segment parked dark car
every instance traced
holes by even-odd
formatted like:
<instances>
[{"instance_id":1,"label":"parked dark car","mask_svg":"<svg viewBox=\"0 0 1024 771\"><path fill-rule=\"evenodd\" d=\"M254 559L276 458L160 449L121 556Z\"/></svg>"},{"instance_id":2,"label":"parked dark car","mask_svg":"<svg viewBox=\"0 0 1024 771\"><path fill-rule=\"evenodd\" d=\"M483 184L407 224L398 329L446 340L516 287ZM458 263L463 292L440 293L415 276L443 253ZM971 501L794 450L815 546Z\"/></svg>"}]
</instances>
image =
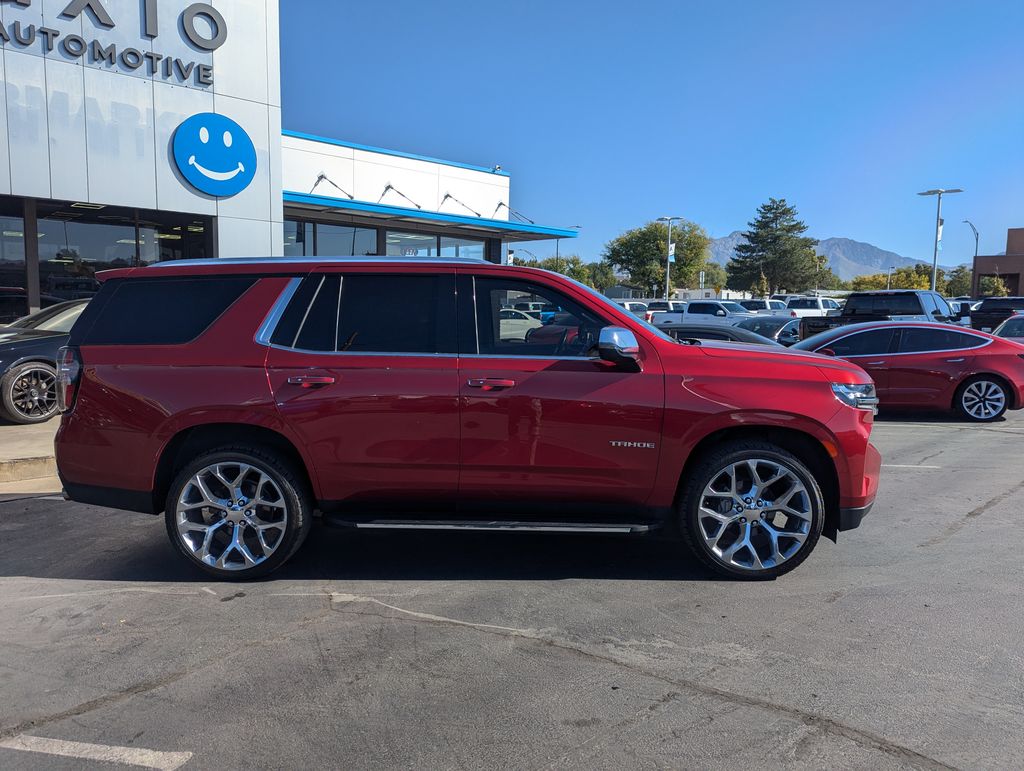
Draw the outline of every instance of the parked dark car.
<instances>
[{"instance_id":1,"label":"parked dark car","mask_svg":"<svg viewBox=\"0 0 1024 771\"><path fill-rule=\"evenodd\" d=\"M20 424L39 423L48 420L56 414L56 364L59 349L66 344L71 328L89 300L75 300L56 304L0 328L0 417Z\"/></svg>"},{"instance_id":2,"label":"parked dark car","mask_svg":"<svg viewBox=\"0 0 1024 771\"><path fill-rule=\"evenodd\" d=\"M993 332L1002 322L1018 313L1024 312L1024 297L1001 297L999 298L990 298L983 300L980 306L971 313L971 328L986 332Z\"/></svg>"},{"instance_id":3,"label":"parked dark car","mask_svg":"<svg viewBox=\"0 0 1024 771\"><path fill-rule=\"evenodd\" d=\"M801 564L820 538L857 527L876 496L881 457L869 442L877 400L866 372L842 360L765 345L681 344L584 285L553 273L468 259L290 259L177 262L100 273L103 287L76 324L58 363L58 397L63 415L54 443L59 476L71 500L162 514L172 544L188 562L221 578L251 578L271 572L295 553L310 531L315 509L336 523L356 528L641 533L664 528L681 536L701 561L728 577L773 578ZM500 310L522 295L566 309L566 316L527 335L501 335ZM403 313L379 313L383 297Z\"/></svg>"},{"instance_id":4,"label":"parked dark car","mask_svg":"<svg viewBox=\"0 0 1024 771\"><path fill-rule=\"evenodd\" d=\"M784 316L761 316L751 319L746 319L737 323L734 327L765 337L787 347L799 342L799 320Z\"/></svg>"},{"instance_id":5,"label":"parked dark car","mask_svg":"<svg viewBox=\"0 0 1024 771\"><path fill-rule=\"evenodd\" d=\"M952 325L916 322L874 322L834 329L800 342L792 348L838 356L860 365L874 380L881 407L954 411L967 420L987 423L999 418L1007 411L1024 408L1024 346L992 335Z\"/></svg>"},{"instance_id":6,"label":"parked dark car","mask_svg":"<svg viewBox=\"0 0 1024 771\"><path fill-rule=\"evenodd\" d=\"M943 297L936 292L925 290L879 290L877 291L855 292L849 295L845 304L839 314L820 317L808 317L801 320L800 337L805 339L830 329L851 324L878 321L953 322L955 314Z\"/></svg>"},{"instance_id":7,"label":"parked dark car","mask_svg":"<svg viewBox=\"0 0 1024 771\"><path fill-rule=\"evenodd\" d=\"M0 287L0 324L8 324L28 314L28 301L26 289L17 287ZM45 309L62 302L66 299L43 293L40 298L40 307Z\"/></svg>"},{"instance_id":8,"label":"parked dark car","mask_svg":"<svg viewBox=\"0 0 1024 771\"><path fill-rule=\"evenodd\" d=\"M686 339L725 341L761 345L776 345L777 343L769 338L740 327L722 324L709 324L705 325L685 323L683 324L663 325L656 327L678 340L688 340Z\"/></svg>"}]
</instances>

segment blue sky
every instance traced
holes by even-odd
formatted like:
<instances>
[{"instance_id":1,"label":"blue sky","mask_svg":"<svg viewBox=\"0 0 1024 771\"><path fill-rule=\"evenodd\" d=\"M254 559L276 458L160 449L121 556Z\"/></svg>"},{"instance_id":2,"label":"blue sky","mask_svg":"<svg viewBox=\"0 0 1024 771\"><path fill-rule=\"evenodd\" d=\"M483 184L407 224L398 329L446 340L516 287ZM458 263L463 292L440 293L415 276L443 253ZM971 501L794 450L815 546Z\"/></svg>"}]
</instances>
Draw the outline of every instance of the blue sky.
<instances>
[{"instance_id":1,"label":"blue sky","mask_svg":"<svg viewBox=\"0 0 1024 771\"><path fill-rule=\"evenodd\" d=\"M1003 251L1007 227L1024 226L1024 71L1024 1L994 0L983 2L729 2L566 2L526 0L515 3L288 0L282 1L283 123L286 128L480 165L501 164L512 176L512 205L543 225L583 225L579 240L561 246L592 261L617 233L663 214L685 215L717 237L745 227L758 205L773 195L795 203L814 237L846 236L917 258L931 259L935 201L914 194L933 187L962 187L967 192L944 199L945 233L941 261L953 264L969 259L975 245L965 217L981 230L981 253ZM542 256L555 253L553 242L540 242L531 248Z\"/></svg>"}]
</instances>

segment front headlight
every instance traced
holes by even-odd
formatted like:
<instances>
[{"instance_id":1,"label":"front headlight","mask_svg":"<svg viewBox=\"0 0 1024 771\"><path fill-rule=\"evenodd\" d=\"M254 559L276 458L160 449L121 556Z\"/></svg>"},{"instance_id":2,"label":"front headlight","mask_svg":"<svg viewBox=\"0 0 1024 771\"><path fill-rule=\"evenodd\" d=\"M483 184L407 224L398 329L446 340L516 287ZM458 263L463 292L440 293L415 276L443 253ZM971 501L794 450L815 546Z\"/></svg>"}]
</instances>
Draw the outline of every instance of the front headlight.
<instances>
[{"instance_id":1,"label":"front headlight","mask_svg":"<svg viewBox=\"0 0 1024 771\"><path fill-rule=\"evenodd\" d=\"M869 410L876 414L879 401L876 395L874 383L860 384L831 383L833 393L838 400L847 406L857 409Z\"/></svg>"}]
</instances>

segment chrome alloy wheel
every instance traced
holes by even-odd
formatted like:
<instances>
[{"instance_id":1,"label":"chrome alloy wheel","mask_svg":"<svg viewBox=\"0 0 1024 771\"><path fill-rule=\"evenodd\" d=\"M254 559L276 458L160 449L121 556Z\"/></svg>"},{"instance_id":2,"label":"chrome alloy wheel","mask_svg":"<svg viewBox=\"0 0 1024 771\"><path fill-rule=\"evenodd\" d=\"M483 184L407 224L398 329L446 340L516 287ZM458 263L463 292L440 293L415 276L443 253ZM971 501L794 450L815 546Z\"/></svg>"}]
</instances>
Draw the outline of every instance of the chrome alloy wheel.
<instances>
[{"instance_id":1,"label":"chrome alloy wheel","mask_svg":"<svg viewBox=\"0 0 1024 771\"><path fill-rule=\"evenodd\" d=\"M730 464L714 475L704 489L699 502L698 519L700 533L712 554L726 566L751 571L758 571L777 567L795 555L801 548L811 532L813 513L811 496L803 482L790 468L774 460L753 458Z\"/></svg>"},{"instance_id":2,"label":"chrome alloy wheel","mask_svg":"<svg viewBox=\"0 0 1024 771\"><path fill-rule=\"evenodd\" d=\"M1006 406L1006 395L1003 389L995 382L988 380L978 380L969 384L964 390L961 396L961 403L965 412L971 417L978 420L989 420L1001 414Z\"/></svg>"},{"instance_id":3,"label":"chrome alloy wheel","mask_svg":"<svg viewBox=\"0 0 1024 771\"><path fill-rule=\"evenodd\" d=\"M238 462L219 462L205 467L192 476L184 486L176 504L176 521L179 537L195 558L212 567L229 571L249 569L266 561L283 542L288 522L286 501L280 487L267 472L254 465Z\"/></svg>"},{"instance_id":4,"label":"chrome alloy wheel","mask_svg":"<svg viewBox=\"0 0 1024 771\"><path fill-rule=\"evenodd\" d=\"M53 414L57 407L56 378L54 373L47 369L41 368L32 368L21 371L11 385L10 403L19 414L28 419L37 420Z\"/></svg>"}]
</instances>

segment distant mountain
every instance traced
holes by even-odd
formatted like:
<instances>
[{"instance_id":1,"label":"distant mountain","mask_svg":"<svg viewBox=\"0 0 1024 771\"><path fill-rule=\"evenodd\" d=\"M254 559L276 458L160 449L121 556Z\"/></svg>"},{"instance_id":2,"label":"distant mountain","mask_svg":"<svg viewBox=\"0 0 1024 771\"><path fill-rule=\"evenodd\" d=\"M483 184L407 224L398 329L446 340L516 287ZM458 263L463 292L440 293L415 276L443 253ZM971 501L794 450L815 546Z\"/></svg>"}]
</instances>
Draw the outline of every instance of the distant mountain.
<instances>
[{"instance_id":1,"label":"distant mountain","mask_svg":"<svg viewBox=\"0 0 1024 771\"><path fill-rule=\"evenodd\" d=\"M849 280L859 275L886 272L889 267L911 267L924 261L904 257L870 244L846 238L829 238L819 241L817 251L828 258L831 269L843 280ZM710 248L712 260L724 266L734 256L736 245L745 242L741 231L736 231L726 236L712 241Z\"/></svg>"}]
</instances>

